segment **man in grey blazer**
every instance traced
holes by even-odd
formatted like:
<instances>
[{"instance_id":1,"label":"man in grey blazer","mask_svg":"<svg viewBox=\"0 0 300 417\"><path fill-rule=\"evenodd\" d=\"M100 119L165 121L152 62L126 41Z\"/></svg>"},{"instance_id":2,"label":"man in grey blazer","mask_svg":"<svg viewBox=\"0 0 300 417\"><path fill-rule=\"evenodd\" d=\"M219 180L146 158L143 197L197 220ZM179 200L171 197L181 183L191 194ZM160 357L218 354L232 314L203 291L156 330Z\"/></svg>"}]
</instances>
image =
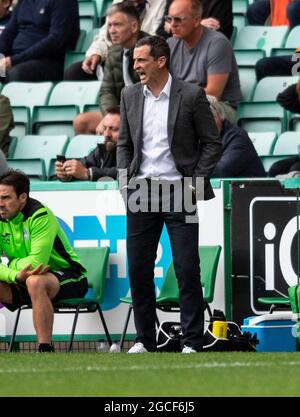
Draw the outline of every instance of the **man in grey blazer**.
<instances>
[{"instance_id":1,"label":"man in grey blazer","mask_svg":"<svg viewBox=\"0 0 300 417\"><path fill-rule=\"evenodd\" d=\"M172 248L174 266L180 289L180 301L183 349L182 353L193 353L201 350L203 345L204 319L204 307L200 276L198 249L198 225L195 201L191 208L185 205L189 190L195 200L200 194L198 178L204 178L204 199L213 198L213 192L209 182L209 177L215 166L221 151L221 143L209 105L202 88L185 82L172 79L168 70L170 50L165 40L157 36L149 36L138 41L134 50L134 67L140 78L140 83L123 89L121 100L121 125L117 153L117 162L121 192L127 196L127 250L130 282L137 338L135 344L127 353L140 353L156 351L155 326L155 301L154 268L157 249L163 225L166 224Z\"/></svg>"}]
</instances>

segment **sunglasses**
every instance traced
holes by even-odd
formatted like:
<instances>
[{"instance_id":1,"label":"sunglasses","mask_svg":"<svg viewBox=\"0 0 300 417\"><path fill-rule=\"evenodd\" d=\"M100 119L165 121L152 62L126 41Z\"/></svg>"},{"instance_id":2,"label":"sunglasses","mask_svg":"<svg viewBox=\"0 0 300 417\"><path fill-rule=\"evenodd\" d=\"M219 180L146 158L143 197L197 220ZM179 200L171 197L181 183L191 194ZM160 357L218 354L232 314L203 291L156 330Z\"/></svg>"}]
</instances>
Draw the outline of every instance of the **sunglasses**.
<instances>
[{"instance_id":1,"label":"sunglasses","mask_svg":"<svg viewBox=\"0 0 300 417\"><path fill-rule=\"evenodd\" d=\"M171 16L168 15L164 17L165 22L169 23L169 24L173 22L173 20L175 24L181 25L185 20L193 19L196 17L189 17Z\"/></svg>"}]
</instances>

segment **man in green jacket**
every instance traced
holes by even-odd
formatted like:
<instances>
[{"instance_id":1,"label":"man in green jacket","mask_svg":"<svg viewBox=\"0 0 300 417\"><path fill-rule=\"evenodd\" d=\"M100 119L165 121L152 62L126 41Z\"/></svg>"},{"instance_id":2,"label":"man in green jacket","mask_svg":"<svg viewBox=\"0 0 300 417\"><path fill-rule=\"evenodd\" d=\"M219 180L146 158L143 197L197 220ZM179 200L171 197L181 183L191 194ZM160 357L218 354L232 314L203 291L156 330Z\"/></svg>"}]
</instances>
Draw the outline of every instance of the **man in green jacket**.
<instances>
[{"instance_id":1,"label":"man in green jacket","mask_svg":"<svg viewBox=\"0 0 300 417\"><path fill-rule=\"evenodd\" d=\"M82 297L86 294L88 287L85 268L81 264L53 213L46 207L38 201L29 197L29 180L25 173L18 171L11 170L0 176L0 252L8 258L8 265L0 264L0 302L11 311L18 309L21 305L32 304L33 321L39 344L39 352L50 352L54 350L51 342L54 314L52 303L64 298L71 298Z\"/></svg>"}]
</instances>

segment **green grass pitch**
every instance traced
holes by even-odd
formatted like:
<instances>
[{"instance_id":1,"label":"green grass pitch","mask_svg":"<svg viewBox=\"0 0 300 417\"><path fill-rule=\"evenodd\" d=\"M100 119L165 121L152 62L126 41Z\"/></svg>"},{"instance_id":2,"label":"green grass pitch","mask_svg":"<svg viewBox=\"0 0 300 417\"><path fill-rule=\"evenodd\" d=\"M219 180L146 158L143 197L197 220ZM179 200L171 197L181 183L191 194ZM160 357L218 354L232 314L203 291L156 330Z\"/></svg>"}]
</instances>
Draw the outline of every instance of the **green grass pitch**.
<instances>
[{"instance_id":1,"label":"green grass pitch","mask_svg":"<svg viewBox=\"0 0 300 417\"><path fill-rule=\"evenodd\" d=\"M1 353L0 358L0 396L98 396L102 397L113 396L175 396L300 396L300 352L287 353L207 352L204 353L184 355L180 353L153 353L136 355L100 353L75 353L71 354L59 353L50 354L24 353Z\"/></svg>"}]
</instances>

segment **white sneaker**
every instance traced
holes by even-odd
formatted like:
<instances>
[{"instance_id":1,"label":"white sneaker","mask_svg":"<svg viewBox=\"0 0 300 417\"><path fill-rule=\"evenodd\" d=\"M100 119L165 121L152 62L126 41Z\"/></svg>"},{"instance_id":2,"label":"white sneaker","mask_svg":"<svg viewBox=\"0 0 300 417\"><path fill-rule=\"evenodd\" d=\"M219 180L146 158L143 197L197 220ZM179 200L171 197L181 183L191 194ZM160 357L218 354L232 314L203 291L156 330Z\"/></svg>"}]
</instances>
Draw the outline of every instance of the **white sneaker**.
<instances>
[{"instance_id":1,"label":"white sneaker","mask_svg":"<svg viewBox=\"0 0 300 417\"><path fill-rule=\"evenodd\" d=\"M129 349L127 353L148 353L147 349L146 349L143 344L144 343L138 342L136 343Z\"/></svg>"},{"instance_id":2,"label":"white sneaker","mask_svg":"<svg viewBox=\"0 0 300 417\"><path fill-rule=\"evenodd\" d=\"M197 351L191 347L189 346L184 345L183 350L182 348L182 353L187 354L193 353L197 353Z\"/></svg>"}]
</instances>

